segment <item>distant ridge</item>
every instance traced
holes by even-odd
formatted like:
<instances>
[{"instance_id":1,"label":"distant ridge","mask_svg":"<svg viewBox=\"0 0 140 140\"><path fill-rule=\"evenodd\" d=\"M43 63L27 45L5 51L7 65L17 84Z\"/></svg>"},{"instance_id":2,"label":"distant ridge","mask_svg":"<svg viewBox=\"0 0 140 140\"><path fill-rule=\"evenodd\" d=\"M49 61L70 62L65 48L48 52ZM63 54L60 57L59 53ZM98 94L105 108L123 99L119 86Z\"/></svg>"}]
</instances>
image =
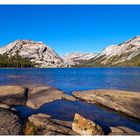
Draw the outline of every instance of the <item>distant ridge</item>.
<instances>
[{"instance_id":1,"label":"distant ridge","mask_svg":"<svg viewBox=\"0 0 140 140\"><path fill-rule=\"evenodd\" d=\"M89 60L93 58L98 54L96 53L84 53L76 52L74 53L70 53L63 56L62 57L65 63L66 63L72 66L72 65L79 64L85 61Z\"/></svg>"},{"instance_id":2,"label":"distant ridge","mask_svg":"<svg viewBox=\"0 0 140 140\"><path fill-rule=\"evenodd\" d=\"M98 54L96 53L79 53L81 52L67 54L61 57L52 49L50 48L42 42L38 42L30 40L17 40L5 46L0 48L0 67L32 67L47 68L68 67L86 67L107 66L140 66L140 36L136 36L136 37L121 43L117 45L112 45L106 48Z\"/></svg>"},{"instance_id":3,"label":"distant ridge","mask_svg":"<svg viewBox=\"0 0 140 140\"><path fill-rule=\"evenodd\" d=\"M140 66L140 36L137 36L131 39L121 43L121 44L116 45L112 45L106 48L100 53L93 58L79 65L76 66L81 67L85 67L102 66Z\"/></svg>"}]
</instances>

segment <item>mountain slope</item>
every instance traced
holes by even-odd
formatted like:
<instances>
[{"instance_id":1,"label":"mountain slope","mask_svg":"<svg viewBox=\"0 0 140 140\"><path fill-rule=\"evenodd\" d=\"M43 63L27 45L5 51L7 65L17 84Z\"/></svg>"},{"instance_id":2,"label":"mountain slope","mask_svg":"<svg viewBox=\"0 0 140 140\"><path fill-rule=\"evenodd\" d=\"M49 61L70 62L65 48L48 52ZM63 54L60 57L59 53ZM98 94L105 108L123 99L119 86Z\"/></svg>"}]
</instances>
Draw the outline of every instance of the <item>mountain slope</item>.
<instances>
[{"instance_id":1,"label":"mountain slope","mask_svg":"<svg viewBox=\"0 0 140 140\"><path fill-rule=\"evenodd\" d=\"M134 60L140 57L136 57L140 54L140 36L136 36L138 37L135 37L129 40L118 45L113 45L106 48L98 55L92 59L87 62L82 64L81 66L111 66L124 65L122 64L128 65L128 62L130 63L131 61L131 65L136 65L136 63L134 63ZM136 58L133 60L131 59ZM127 62L127 63L123 63L126 62Z\"/></svg>"},{"instance_id":2,"label":"mountain slope","mask_svg":"<svg viewBox=\"0 0 140 140\"><path fill-rule=\"evenodd\" d=\"M117 66L140 66L140 54L139 54L130 60L125 61L117 64Z\"/></svg>"},{"instance_id":3,"label":"mountain slope","mask_svg":"<svg viewBox=\"0 0 140 140\"><path fill-rule=\"evenodd\" d=\"M52 49L47 46L43 43L41 42L37 42L29 40L17 40L5 46L0 48L0 55L5 55L5 53L8 57L12 57L17 55L21 57L22 58L26 58L30 60L32 62L34 62L36 67L64 67L65 65L63 59Z\"/></svg>"},{"instance_id":4,"label":"mountain slope","mask_svg":"<svg viewBox=\"0 0 140 140\"><path fill-rule=\"evenodd\" d=\"M65 63L69 64L67 65L72 65L79 64L86 61L91 59L95 57L97 54L95 53L82 53L76 52L74 53L70 53L63 56L62 57Z\"/></svg>"}]
</instances>

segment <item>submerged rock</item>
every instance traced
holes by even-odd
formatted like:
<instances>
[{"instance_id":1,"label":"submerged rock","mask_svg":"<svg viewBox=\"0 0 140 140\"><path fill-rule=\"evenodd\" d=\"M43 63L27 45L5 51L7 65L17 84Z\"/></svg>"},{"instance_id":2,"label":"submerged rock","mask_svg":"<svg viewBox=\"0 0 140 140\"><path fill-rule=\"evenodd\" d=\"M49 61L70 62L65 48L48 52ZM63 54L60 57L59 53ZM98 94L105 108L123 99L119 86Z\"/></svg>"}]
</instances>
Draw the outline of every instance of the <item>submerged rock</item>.
<instances>
[{"instance_id":1,"label":"submerged rock","mask_svg":"<svg viewBox=\"0 0 140 140\"><path fill-rule=\"evenodd\" d=\"M73 101L77 100L74 97L67 95L62 92L61 91L51 87L45 87L37 86L39 87L34 87L31 89L30 90L28 96L27 102L26 105L34 109L38 109L40 107L44 104L47 103L52 102L59 99L64 99Z\"/></svg>"},{"instance_id":2,"label":"submerged rock","mask_svg":"<svg viewBox=\"0 0 140 140\"><path fill-rule=\"evenodd\" d=\"M72 123L68 121L54 120L56 119L51 118L51 116L44 114L38 113L40 114L30 116L28 119L28 123L29 122L31 127L29 127L29 124L28 125L28 126L26 125L25 131L26 129L25 134L31 135L29 134L44 135L73 135L77 134L72 130L71 126L72 128ZM32 133L29 133L30 132Z\"/></svg>"},{"instance_id":3,"label":"submerged rock","mask_svg":"<svg viewBox=\"0 0 140 140\"><path fill-rule=\"evenodd\" d=\"M140 132L137 132L129 128L121 126L117 126L119 127L110 127L111 131L109 134L110 135L140 135Z\"/></svg>"},{"instance_id":4,"label":"submerged rock","mask_svg":"<svg viewBox=\"0 0 140 140\"><path fill-rule=\"evenodd\" d=\"M87 119L86 119L78 114L76 113L74 118L74 122L72 123L72 127L73 131L74 131L79 134L82 135L103 135L104 133L101 127L92 121Z\"/></svg>"},{"instance_id":5,"label":"submerged rock","mask_svg":"<svg viewBox=\"0 0 140 140\"><path fill-rule=\"evenodd\" d=\"M5 104L5 106L8 105L6 106L11 105L24 105L26 104L27 94L27 89L23 87L17 86L0 86L0 103Z\"/></svg>"},{"instance_id":6,"label":"submerged rock","mask_svg":"<svg viewBox=\"0 0 140 140\"><path fill-rule=\"evenodd\" d=\"M23 134L23 129L21 120L19 119L18 115L11 111L6 109L0 108L0 135L19 135Z\"/></svg>"},{"instance_id":7,"label":"submerged rock","mask_svg":"<svg viewBox=\"0 0 140 140\"><path fill-rule=\"evenodd\" d=\"M119 111L136 118L140 119L140 93L138 92L133 92L121 90L88 90L90 91L85 91L73 92L73 95L78 98L86 101L92 103L98 103L109 108L114 109L114 110Z\"/></svg>"}]
</instances>

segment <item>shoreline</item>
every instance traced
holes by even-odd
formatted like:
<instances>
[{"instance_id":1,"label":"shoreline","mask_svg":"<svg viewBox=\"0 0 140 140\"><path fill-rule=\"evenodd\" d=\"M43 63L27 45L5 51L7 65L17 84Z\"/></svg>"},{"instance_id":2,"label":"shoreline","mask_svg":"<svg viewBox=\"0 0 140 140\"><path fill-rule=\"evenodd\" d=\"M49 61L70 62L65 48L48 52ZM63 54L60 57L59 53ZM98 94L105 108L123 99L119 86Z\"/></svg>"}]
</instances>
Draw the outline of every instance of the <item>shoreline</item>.
<instances>
[{"instance_id":1,"label":"shoreline","mask_svg":"<svg viewBox=\"0 0 140 140\"><path fill-rule=\"evenodd\" d=\"M75 69L79 68L78 69L82 68L86 69L84 68L140 68L140 66L96 66L94 67L0 67L0 69L74 69L77 68Z\"/></svg>"},{"instance_id":2,"label":"shoreline","mask_svg":"<svg viewBox=\"0 0 140 140\"><path fill-rule=\"evenodd\" d=\"M52 103L55 102L55 99L57 103L57 100L64 100L65 102L69 102L69 101L66 100L70 100L70 103L72 101L72 102L79 101L81 100L84 103L85 102L85 103L89 101L87 101L85 100L83 101L83 100L79 99L78 100L73 98L72 96L68 96L68 95L66 96L66 94L57 89L52 87L41 87L36 85L28 85L28 87L25 88L28 88L28 91L29 93L26 93L25 102L24 102L23 97L24 97L24 94L23 94L24 93L22 87L19 87L19 86L12 86L10 87L10 86L8 88L10 88L10 89L7 89L5 90L7 93L6 93L6 97L8 93L8 96L9 96L8 98L11 96L12 97L11 99L13 99L9 102L9 100L5 100L3 97L0 96L0 99L2 99L3 98L5 101L4 101L7 104L7 103L12 103L13 104L15 102L17 105L16 106L22 105L25 106L25 107L28 106L27 102L31 98L31 101L33 100L33 102L32 102L33 104L35 103L35 104L37 103L41 105L37 106L36 105L33 108L35 107L36 108L37 107L38 108L39 107L40 108L42 105L46 104L47 105L49 102L52 102ZM14 94L10 94L10 96L9 96L9 93L11 93L12 89L14 92L16 92L15 95ZM102 106L102 104L99 104L99 108L101 107L101 108L103 107L104 108L104 106ZM7 88L7 86L3 86L3 89L6 87ZM14 99L14 96L16 96L16 100ZM11 108L5 108L9 110L9 109L11 110ZM126 114L124 114L125 117L127 117L127 115ZM14 107L14 105L12 105L12 106L9 104L9 106L11 106L12 107L13 106ZM2 86L0 86L0 90L2 88ZM138 123L139 123L140 119L138 119ZM53 91L55 94L52 95ZM128 116L128 118L130 118L131 119L131 117ZM28 120L28 118L25 118L26 120ZM80 91L80 92L84 92L84 91ZM7 91L9 90L9 93ZM16 91L18 90L18 93ZM126 91L126 92L129 92L129 91ZM90 104L93 104L90 102ZM108 110L107 107L105 107ZM114 109L111 110L114 111ZM120 114L120 115L123 115L123 114ZM21 94L23 95L21 96ZM42 98L40 98L42 96ZM67 99L65 100L65 98ZM95 102L94 104L96 104ZM117 111L118 113L120 113ZM132 119L134 118L132 117ZM139 132L140 132L140 129ZM16 89L18 89L16 90ZM20 91L20 93L19 92ZM41 93L41 92L43 92ZM38 96L38 95L40 95ZM17 98L17 97L19 97ZM29 97L31 97L29 98ZM48 97L46 98L46 97ZM18 98L20 98L18 99ZM28 98L26 99L26 98ZM40 99L42 99L40 100ZM32 107L32 105L31 106ZM15 89L15 90L14 89ZM2 91L3 91L3 90ZM51 92L50 91L51 91ZM49 92L50 92L50 93ZM56 92L56 93L55 93ZM40 93L40 94L39 93ZM49 94L48 93L49 93ZM30 95L30 96L29 96ZM75 95L74 95L75 96ZM29 97L28 97L29 96ZM66 97L65 96L66 96ZM39 98L40 98L40 99ZM50 99L49 99L50 98ZM22 100L21 99L22 99ZM49 99L49 100L48 99ZM12 100L13 100L13 101ZM19 100L19 101L18 101ZM11 101L12 101L12 102ZM17 101L18 101L18 102ZM19 101L20 101L20 102ZM19 102L19 103L18 102ZM25 102L26 102L26 103ZM41 102L42 102L42 103ZM18 103L18 104L17 103ZM41 104L40 103L41 103ZM30 105L30 104L29 104ZM30 107L30 106L29 106ZM13 108L12 108L13 109ZM13 110L14 111L14 110ZM110 110L109 110L110 111ZM19 113L19 112L18 112ZM32 114L33 115L33 114ZM30 116L29 116L30 117ZM53 116L52 116L53 117ZM135 119L135 118L134 119ZM137 120L137 119L136 119ZM26 123L26 122L25 123Z\"/></svg>"}]
</instances>

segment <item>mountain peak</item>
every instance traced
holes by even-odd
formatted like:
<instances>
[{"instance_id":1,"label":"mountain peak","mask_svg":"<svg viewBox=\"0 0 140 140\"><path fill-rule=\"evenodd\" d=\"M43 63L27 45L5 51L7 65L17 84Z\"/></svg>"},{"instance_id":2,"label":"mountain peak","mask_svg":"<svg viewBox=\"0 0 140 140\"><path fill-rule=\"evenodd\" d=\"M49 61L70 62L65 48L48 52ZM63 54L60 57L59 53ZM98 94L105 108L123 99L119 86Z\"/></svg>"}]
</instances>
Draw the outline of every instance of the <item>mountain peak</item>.
<instances>
[{"instance_id":1,"label":"mountain peak","mask_svg":"<svg viewBox=\"0 0 140 140\"><path fill-rule=\"evenodd\" d=\"M65 65L62 58L52 49L48 47L48 46L41 42L38 42L30 40L15 40L15 41L5 46L0 48L0 53L1 55L7 53L9 57L12 56L17 55L17 54L23 58L29 58L31 61L36 63L38 67L60 67L65 66Z\"/></svg>"},{"instance_id":2,"label":"mountain peak","mask_svg":"<svg viewBox=\"0 0 140 140\"><path fill-rule=\"evenodd\" d=\"M140 35L138 35L133 38L140 38Z\"/></svg>"},{"instance_id":3,"label":"mountain peak","mask_svg":"<svg viewBox=\"0 0 140 140\"><path fill-rule=\"evenodd\" d=\"M113 45L109 46L106 48L98 55L93 59L91 63L96 64L94 63L101 65L99 64L104 65L115 65L119 63L121 63L125 61L128 61L137 56L140 54L140 36L136 36L136 37L130 39L117 45Z\"/></svg>"},{"instance_id":4,"label":"mountain peak","mask_svg":"<svg viewBox=\"0 0 140 140\"><path fill-rule=\"evenodd\" d=\"M16 39L18 40L13 41L13 43L17 43L30 44L41 44L45 45L43 42L39 41L30 40L26 39L22 40L20 39Z\"/></svg>"}]
</instances>

